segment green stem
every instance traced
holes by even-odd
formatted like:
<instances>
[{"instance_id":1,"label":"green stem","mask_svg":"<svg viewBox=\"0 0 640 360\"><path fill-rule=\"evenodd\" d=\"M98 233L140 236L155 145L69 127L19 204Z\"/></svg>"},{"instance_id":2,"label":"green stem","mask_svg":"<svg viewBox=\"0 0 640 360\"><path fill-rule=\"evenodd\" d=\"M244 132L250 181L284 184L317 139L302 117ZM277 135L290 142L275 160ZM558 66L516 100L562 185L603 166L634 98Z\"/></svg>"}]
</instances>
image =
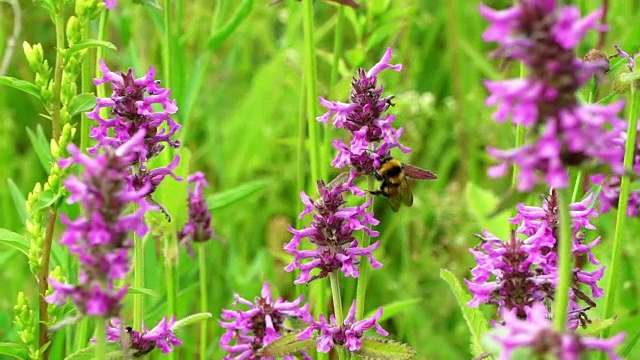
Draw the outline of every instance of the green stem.
<instances>
[{"instance_id":1,"label":"green stem","mask_svg":"<svg viewBox=\"0 0 640 360\"><path fill-rule=\"evenodd\" d=\"M176 272L177 250L176 240L174 235L169 235L165 243L165 259L164 264L166 280L167 298L167 314L177 316L176 309L177 293ZM175 359L175 351L173 351L168 354L169 359Z\"/></svg>"},{"instance_id":2,"label":"green stem","mask_svg":"<svg viewBox=\"0 0 640 360\"><path fill-rule=\"evenodd\" d=\"M106 319L100 319L97 323L95 331L96 341L95 355L95 359L102 360L106 359Z\"/></svg>"},{"instance_id":3,"label":"green stem","mask_svg":"<svg viewBox=\"0 0 640 360\"><path fill-rule=\"evenodd\" d=\"M140 238L133 234L134 250L134 286L139 289L144 288L144 238ZM144 306L144 299L142 294L135 294L133 297L133 328L140 332L142 328Z\"/></svg>"},{"instance_id":4,"label":"green stem","mask_svg":"<svg viewBox=\"0 0 640 360\"><path fill-rule=\"evenodd\" d=\"M567 189L557 189L558 198L559 217L559 226L560 230L559 243L557 244L558 252L558 278L556 290L554 296L554 306L553 317L555 329L559 332L563 332L566 327L566 322L568 310L569 290L571 285L572 265L573 258L571 251L573 238L572 223L569 206L569 198Z\"/></svg>"},{"instance_id":5,"label":"green stem","mask_svg":"<svg viewBox=\"0 0 640 360\"><path fill-rule=\"evenodd\" d=\"M75 351L79 351L85 347L87 343L87 337L89 325L89 320L86 316L80 320L80 322L76 330L75 345Z\"/></svg>"},{"instance_id":6,"label":"green stem","mask_svg":"<svg viewBox=\"0 0 640 360\"><path fill-rule=\"evenodd\" d=\"M206 266L207 261L205 244L200 244L198 251L199 270L200 288L200 310L203 314L208 311L207 282L208 276ZM200 341L200 359L203 360L207 359L206 355L207 345L207 328L208 322L206 321L201 322Z\"/></svg>"},{"instance_id":7,"label":"green stem","mask_svg":"<svg viewBox=\"0 0 640 360\"><path fill-rule=\"evenodd\" d=\"M364 310L366 290L368 278L368 275L370 264L368 261L361 261L359 271L359 277L357 282L356 297L356 320L361 320L364 316ZM363 232L362 240L360 246L363 248L370 246L370 236L365 232ZM373 176L369 176L368 181L368 185L367 189L373 189L375 185L375 180ZM373 200L370 207L371 210L373 207ZM369 194L368 197L372 198L372 195Z\"/></svg>"},{"instance_id":8,"label":"green stem","mask_svg":"<svg viewBox=\"0 0 640 360\"><path fill-rule=\"evenodd\" d=\"M580 195L581 191L580 190L582 186L583 177L583 173L581 169L577 174L575 181L574 187L571 198L571 203L575 203Z\"/></svg>"},{"instance_id":9,"label":"green stem","mask_svg":"<svg viewBox=\"0 0 640 360\"><path fill-rule=\"evenodd\" d=\"M81 63L81 93L89 93L92 85L91 66L89 55L89 49L87 52ZM81 116L80 139L80 149L85 152L88 147L89 138L90 120L84 112ZM90 24L89 20L85 20L81 30L81 40L84 41L89 39L90 29Z\"/></svg>"},{"instance_id":10,"label":"green stem","mask_svg":"<svg viewBox=\"0 0 640 360\"><path fill-rule=\"evenodd\" d=\"M45 299L48 286L49 264L53 237L57 216L57 209L51 207L48 211L48 219L45 234L40 271L38 275L39 295L39 348L41 348L51 340L47 328L49 320L48 319L48 304ZM51 347L49 345L42 356L42 359L47 360L48 359Z\"/></svg>"},{"instance_id":11,"label":"green stem","mask_svg":"<svg viewBox=\"0 0 640 360\"><path fill-rule=\"evenodd\" d=\"M164 66L163 72L164 74L164 83L166 88L169 88L171 83L171 66L172 45L173 41L171 32L172 26L172 21L171 10L172 0L164 0L164 6L163 4L164 14L164 31L165 29L164 37L165 35L163 51L164 50L163 56Z\"/></svg>"},{"instance_id":12,"label":"green stem","mask_svg":"<svg viewBox=\"0 0 640 360\"><path fill-rule=\"evenodd\" d=\"M109 11L105 10L100 15L98 34L98 40L106 40L107 27L108 23ZM97 78L101 78L102 76L99 65L99 61L103 59L104 53L104 47L96 47L96 58L95 67L96 65L95 76ZM100 85L96 86L97 97L106 97L106 87L105 83ZM107 117L107 108L102 108L100 114L103 118Z\"/></svg>"},{"instance_id":13,"label":"green stem","mask_svg":"<svg viewBox=\"0 0 640 360\"><path fill-rule=\"evenodd\" d=\"M622 239L626 221L631 179L626 174L621 178L620 193L614 235L612 256L608 269L609 275L605 290L606 296L603 313L604 319L608 319L613 316L616 293L618 289L617 281L619 276L622 248ZM628 119L627 140L625 148L624 163L623 161L625 171L632 168L634 159L636 137L637 133L638 119L640 102L637 97L638 93L634 86L632 86L630 95ZM603 331L604 338L610 334L611 329L608 328Z\"/></svg>"},{"instance_id":14,"label":"green stem","mask_svg":"<svg viewBox=\"0 0 640 360\"><path fill-rule=\"evenodd\" d=\"M334 271L329 274L330 279L332 295L334 307L334 314L337 324L342 324L344 321L342 306L342 299L340 291L339 278L338 272ZM338 353L338 359L342 360L346 358L343 350L339 348Z\"/></svg>"},{"instance_id":15,"label":"green stem","mask_svg":"<svg viewBox=\"0 0 640 360\"><path fill-rule=\"evenodd\" d=\"M317 99L316 84L316 79L317 73L314 34L314 18L313 1L303 1L304 14L303 19L304 45L305 49L304 64L304 76L306 87L306 99L307 121L309 141L309 150L311 161L311 169L312 177L315 181L321 179L322 174L319 151L318 123L316 119L316 103Z\"/></svg>"},{"instance_id":16,"label":"green stem","mask_svg":"<svg viewBox=\"0 0 640 360\"><path fill-rule=\"evenodd\" d=\"M62 126L60 117L61 103L61 94L62 78L64 66L64 59L62 55L62 52L65 46L64 42L65 36L65 24L64 13L62 4L59 4L60 8L56 10L55 28L56 30L56 58L54 74L54 82L52 112L51 116L52 122L52 139L58 141L61 131Z\"/></svg>"}]
</instances>

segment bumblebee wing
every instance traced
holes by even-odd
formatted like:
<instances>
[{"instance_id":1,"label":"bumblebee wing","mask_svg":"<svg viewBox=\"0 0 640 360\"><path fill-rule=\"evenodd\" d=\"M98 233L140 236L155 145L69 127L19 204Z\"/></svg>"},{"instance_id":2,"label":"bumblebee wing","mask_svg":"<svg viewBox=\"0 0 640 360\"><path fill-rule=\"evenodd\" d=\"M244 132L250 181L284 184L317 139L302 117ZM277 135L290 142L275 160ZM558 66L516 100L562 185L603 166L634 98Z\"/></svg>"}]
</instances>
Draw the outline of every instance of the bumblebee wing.
<instances>
[{"instance_id":1,"label":"bumblebee wing","mask_svg":"<svg viewBox=\"0 0 640 360\"><path fill-rule=\"evenodd\" d=\"M398 187L398 191L399 197L401 201L404 205L408 207L412 206L413 202L413 197L412 192L409 186L408 182L406 178L403 178Z\"/></svg>"},{"instance_id":2,"label":"bumblebee wing","mask_svg":"<svg viewBox=\"0 0 640 360\"><path fill-rule=\"evenodd\" d=\"M416 179L433 180L437 179L437 175L432 172L409 164L403 164L403 169L405 176Z\"/></svg>"},{"instance_id":3,"label":"bumblebee wing","mask_svg":"<svg viewBox=\"0 0 640 360\"><path fill-rule=\"evenodd\" d=\"M327 186L328 189L332 189L336 187L344 184L348 181L350 176L350 172L348 170L337 175Z\"/></svg>"},{"instance_id":4,"label":"bumblebee wing","mask_svg":"<svg viewBox=\"0 0 640 360\"><path fill-rule=\"evenodd\" d=\"M389 198L389 203L390 201L391 208L394 212L398 212L401 206L401 201L399 197L397 196L392 196L390 197Z\"/></svg>"}]
</instances>

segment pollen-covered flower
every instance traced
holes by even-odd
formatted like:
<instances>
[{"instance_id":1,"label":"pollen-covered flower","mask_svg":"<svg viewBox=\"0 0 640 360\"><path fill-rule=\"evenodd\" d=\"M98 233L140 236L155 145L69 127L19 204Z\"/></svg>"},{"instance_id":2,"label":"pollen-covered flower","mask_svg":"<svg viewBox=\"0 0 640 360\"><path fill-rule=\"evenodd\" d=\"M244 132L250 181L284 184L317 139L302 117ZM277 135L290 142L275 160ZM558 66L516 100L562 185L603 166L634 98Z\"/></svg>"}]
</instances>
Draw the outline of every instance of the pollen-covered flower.
<instances>
[{"instance_id":1,"label":"pollen-covered flower","mask_svg":"<svg viewBox=\"0 0 640 360\"><path fill-rule=\"evenodd\" d=\"M577 360L586 358L587 354L596 351L605 352L611 360L623 359L615 353L615 348L623 342L625 334L621 333L609 339L591 338L581 335L570 330L564 333L558 333L553 327L544 304L538 302L530 309L528 318L524 320L513 311L505 310L502 314L504 322L493 335L493 339L502 346L499 360L509 360L515 350L522 348L529 348L535 358L554 358L566 360Z\"/></svg>"},{"instance_id":2,"label":"pollen-covered flower","mask_svg":"<svg viewBox=\"0 0 640 360\"><path fill-rule=\"evenodd\" d=\"M188 254L193 257L193 249L192 242L204 242L216 237L211 226L211 216L203 194L203 188L208 188L209 185L202 172L197 172L188 177L188 183L194 184L192 189L189 190L188 201L188 221L183 228L178 234L179 241L187 247Z\"/></svg>"},{"instance_id":3,"label":"pollen-covered flower","mask_svg":"<svg viewBox=\"0 0 640 360\"><path fill-rule=\"evenodd\" d=\"M147 354L156 348L160 349L164 355L174 350L174 347L183 344L171 330L175 323L175 315L169 319L165 316L161 320L153 329L148 330L143 322L141 331L134 330L131 326L123 326L118 318L114 318L110 320L111 326L107 325L106 331L107 341L120 343L124 338L126 346L132 353L133 357L140 357ZM95 343L95 338L90 340Z\"/></svg>"},{"instance_id":4,"label":"pollen-covered flower","mask_svg":"<svg viewBox=\"0 0 640 360\"><path fill-rule=\"evenodd\" d=\"M65 186L70 192L69 203L81 203L82 215L73 221L63 215L61 220L67 227L59 242L68 247L70 252L78 256L80 262L79 285L62 284L52 279L50 283L54 291L46 301L62 305L69 296L82 314L109 317L117 316L120 308L120 301L126 292L127 288L117 289L114 284L114 280L125 278L130 268L128 250L132 247L131 232L142 238L146 233L147 228L143 220L144 214L151 207L142 199L148 188L134 189L128 178L127 170L131 164L145 149L142 144L145 135L142 129L116 149L105 148L103 152L92 157L84 154L74 145L68 146L72 158L59 161L62 167L78 164L85 168L81 178L71 176L65 182ZM138 210L125 216L125 211L130 204L137 204Z\"/></svg>"},{"instance_id":5,"label":"pollen-covered flower","mask_svg":"<svg viewBox=\"0 0 640 360\"><path fill-rule=\"evenodd\" d=\"M620 172L623 153L620 142L627 124L616 116L623 106L623 101L605 105L590 104L584 105L578 102L576 92L604 65L596 61L582 61L575 56L574 48L589 29L606 30L596 22L601 13L601 9L581 19L577 7L558 7L555 0L523 0L511 8L499 11L480 5L480 14L492 23L483 35L484 41L496 41L500 45L494 54L508 60L519 60L528 67L528 77L501 81L485 81L490 94L485 104L498 106L493 118L501 123L511 117L512 122L532 129L531 142L519 148L506 151L490 148L488 152L502 162L489 170L490 177L500 177L507 173L510 165L515 164L520 168L518 190L531 190L537 182L542 181L554 188L563 188L567 186L568 178L567 167L580 165L590 160L610 165L614 172Z\"/></svg>"},{"instance_id":6,"label":"pollen-covered flower","mask_svg":"<svg viewBox=\"0 0 640 360\"><path fill-rule=\"evenodd\" d=\"M353 232L359 230L364 230L370 237L376 237L380 234L370 228L380 222L373 217L373 212L366 212L371 203L371 198L360 206L346 207L344 193L350 191L353 195L363 196L364 192L353 184L356 174L352 170L348 180L343 184L327 186L320 180L317 185L320 198L316 200L311 200L307 194L301 191L301 198L305 206L300 218L313 212L313 219L309 227L298 230L289 226L289 231L294 235L291 241L285 245L285 250L295 257L285 270L290 272L297 268L302 271L294 283L303 284L325 276L334 271L340 270L347 276L358 277L359 273L357 265L360 261L357 257L366 257L370 261L372 268L377 269L382 265L374 259L372 252L380 245L379 240L367 248L360 248ZM301 241L306 238L316 247L309 250L299 250ZM318 274L311 276L311 270L318 269Z\"/></svg>"},{"instance_id":7,"label":"pollen-covered flower","mask_svg":"<svg viewBox=\"0 0 640 360\"><path fill-rule=\"evenodd\" d=\"M377 75L383 70L388 68L399 72L402 68L401 64L394 65L390 63L392 53L389 47L380 61L369 70L359 69L358 76L353 79L350 103L330 101L320 97L320 104L329 111L316 119L325 123L332 117L335 128L344 128L351 133L352 137L348 145L340 140L334 140L333 145L340 152L331 164L339 169L349 165L359 174L369 174L380 166L379 159L389 155L390 150L397 147L405 153L411 150L400 144L399 139L403 132L403 128L395 129L391 126L395 119L395 115L383 115L392 105L393 96L382 97L382 86L377 87ZM368 151L369 145L376 146L372 151Z\"/></svg>"},{"instance_id":8,"label":"pollen-covered flower","mask_svg":"<svg viewBox=\"0 0 640 360\"><path fill-rule=\"evenodd\" d=\"M301 340L306 340L315 336L314 332L318 331L319 335L315 338L317 342L317 351L322 352L328 352L336 345L344 346L350 351L355 351L360 350L362 343L361 339L365 331L375 327L375 332L386 337L389 333L383 329L377 322L382 315L383 311L382 307L371 317L363 320L355 321L356 309L356 301L354 300L346 318L342 324L337 324L335 317L331 315L329 321L321 314L317 322L312 319L308 319L310 325L301 333L297 337Z\"/></svg>"},{"instance_id":9,"label":"pollen-covered flower","mask_svg":"<svg viewBox=\"0 0 640 360\"><path fill-rule=\"evenodd\" d=\"M152 66L143 77L135 78L133 68L129 69L127 73L111 71L101 59L100 66L103 77L94 79L94 85L110 83L113 91L109 98L96 98L97 104L92 111L87 113L87 117L96 121L98 125L91 128L90 136L98 142L95 147L88 149L89 153L94 153L99 149L105 147L117 147L142 129L145 135L143 142L146 151L139 154L130 171L134 186L138 189L148 185L148 196L152 193L165 176L170 175L179 181L183 180L171 173L178 165L179 157L175 157L171 163L165 167L154 169L147 169L147 161L156 156L165 148L165 144L177 149L180 145L179 141L172 140L172 136L181 128L170 116L178 111L175 101L169 98L171 90L159 87L159 81L155 80L155 70ZM107 109L109 116L105 119L100 115L101 109Z\"/></svg>"},{"instance_id":10,"label":"pollen-covered flower","mask_svg":"<svg viewBox=\"0 0 640 360\"><path fill-rule=\"evenodd\" d=\"M475 295L468 305L475 308L483 303L498 305L498 314L506 310L514 310L516 315L525 318L533 304L545 301L551 301L557 284L558 269L557 258L557 247L559 228L558 199L554 190L551 195L545 198L542 207L526 206L520 203L517 207L517 215L509 221L519 225L516 232L526 237L520 240L514 232L510 241L505 242L486 232L481 238L483 242L474 249L470 249L478 264L472 271L472 280L465 280L469 289ZM590 242L585 242L586 230L596 230L590 219L598 215L591 205L595 196L591 194L583 200L570 205L573 238L572 253L576 260L576 266L573 270L572 285L570 290L569 325L573 329L580 324L585 325L588 320L585 310L596 305L590 297L597 298L604 296L603 290L597 285L604 273L604 266L592 271L586 271L583 267L587 261L593 265L599 264L590 250L602 240L598 236ZM590 288L590 295L580 290L583 284ZM577 301L583 301L587 306L582 308Z\"/></svg>"},{"instance_id":11,"label":"pollen-covered flower","mask_svg":"<svg viewBox=\"0 0 640 360\"><path fill-rule=\"evenodd\" d=\"M228 353L223 360L254 360L265 359L255 354L259 349L277 339L290 330L285 323L286 319L300 320L309 318L308 304L301 306L303 295L291 303L281 298L274 300L269 284L264 282L261 292L261 296L256 298L254 303L235 294L234 306L242 305L247 306L247 310L234 309L236 310L222 309L222 320L218 323L227 330L220 339L220 347ZM296 360L294 355L284 355L283 360ZM307 353L303 353L304 360L311 360Z\"/></svg>"}]
</instances>

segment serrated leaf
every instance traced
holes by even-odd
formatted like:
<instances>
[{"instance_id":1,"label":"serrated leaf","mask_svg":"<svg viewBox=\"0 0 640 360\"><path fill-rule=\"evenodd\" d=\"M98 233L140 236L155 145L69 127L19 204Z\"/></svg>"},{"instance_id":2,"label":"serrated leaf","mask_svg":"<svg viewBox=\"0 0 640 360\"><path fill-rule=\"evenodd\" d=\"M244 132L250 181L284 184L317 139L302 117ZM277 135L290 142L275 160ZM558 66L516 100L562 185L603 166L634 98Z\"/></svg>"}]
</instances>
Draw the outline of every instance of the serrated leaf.
<instances>
[{"instance_id":1,"label":"serrated leaf","mask_svg":"<svg viewBox=\"0 0 640 360\"><path fill-rule=\"evenodd\" d=\"M72 98L67 109L71 117L72 117L80 113L88 111L93 109L96 105L96 96L91 93L82 93Z\"/></svg>"},{"instance_id":2,"label":"serrated leaf","mask_svg":"<svg viewBox=\"0 0 640 360\"><path fill-rule=\"evenodd\" d=\"M614 325L617 321L617 317L606 319L596 319L591 321L586 328L579 327L576 331L579 334L589 336L597 336L604 330Z\"/></svg>"},{"instance_id":3,"label":"serrated leaf","mask_svg":"<svg viewBox=\"0 0 640 360\"><path fill-rule=\"evenodd\" d=\"M27 352L24 346L20 344L8 342L0 342L0 355L8 356L20 359L24 359L28 357Z\"/></svg>"},{"instance_id":4,"label":"serrated leaf","mask_svg":"<svg viewBox=\"0 0 640 360\"><path fill-rule=\"evenodd\" d=\"M27 240L23 236L19 234L3 228L0 228L0 243L16 249L26 255L28 254L29 245Z\"/></svg>"},{"instance_id":5,"label":"serrated leaf","mask_svg":"<svg viewBox=\"0 0 640 360\"><path fill-rule=\"evenodd\" d=\"M32 95L36 97L41 100L40 92L37 86L33 83L11 77L5 76L0 76L0 85L5 85L17 89Z\"/></svg>"},{"instance_id":6,"label":"serrated leaf","mask_svg":"<svg viewBox=\"0 0 640 360\"><path fill-rule=\"evenodd\" d=\"M359 357L363 359L374 360L407 360L414 359L417 354L413 348L406 344L401 343L386 339L382 339L367 337L361 338L362 342L360 349L354 353Z\"/></svg>"},{"instance_id":7,"label":"serrated leaf","mask_svg":"<svg viewBox=\"0 0 640 360\"><path fill-rule=\"evenodd\" d=\"M250 196L255 193L265 188L267 183L262 180L258 180L243 184L232 189L221 192L207 197L207 201L209 205L209 210L217 210Z\"/></svg>"},{"instance_id":8,"label":"serrated leaf","mask_svg":"<svg viewBox=\"0 0 640 360\"><path fill-rule=\"evenodd\" d=\"M128 294L139 295L144 295L154 297L158 297L159 295L158 293L153 290L145 288L133 287L129 287L128 292L130 293Z\"/></svg>"},{"instance_id":9,"label":"serrated leaf","mask_svg":"<svg viewBox=\"0 0 640 360\"><path fill-rule=\"evenodd\" d=\"M474 356L480 355L484 352L482 346L482 335L488 330L488 323L483 314L478 308L471 308L466 305L471 300L471 296L463 289L460 283L453 273L445 269L441 269L440 273L440 277L447 282L453 293L458 303L471 334L471 351Z\"/></svg>"},{"instance_id":10,"label":"serrated leaf","mask_svg":"<svg viewBox=\"0 0 640 360\"><path fill-rule=\"evenodd\" d=\"M101 40L92 39L83 41L77 43L72 46L64 51L63 53L65 57L69 57L78 52L89 48L100 47L104 47L115 51L118 48L112 43L107 41Z\"/></svg>"},{"instance_id":11,"label":"serrated leaf","mask_svg":"<svg viewBox=\"0 0 640 360\"><path fill-rule=\"evenodd\" d=\"M95 359L96 345L97 344L93 343L88 346L80 350L65 357L65 360L90 360ZM124 359L124 355L122 351L120 343L111 342L107 342L105 350L105 360L111 360Z\"/></svg>"},{"instance_id":12,"label":"serrated leaf","mask_svg":"<svg viewBox=\"0 0 640 360\"><path fill-rule=\"evenodd\" d=\"M404 311L410 309L414 305L419 303L423 300L420 298L413 298L406 300L398 301L383 305L384 311L378 322L382 322L387 319L392 318L396 315ZM375 310L371 311L365 315L365 319L371 317L377 312L377 307Z\"/></svg>"},{"instance_id":13,"label":"serrated leaf","mask_svg":"<svg viewBox=\"0 0 640 360\"><path fill-rule=\"evenodd\" d=\"M275 340L259 350L256 354L263 357L275 358L294 353L307 350L316 345L316 341L314 339L300 340L296 336L301 332L291 332Z\"/></svg>"},{"instance_id":14,"label":"serrated leaf","mask_svg":"<svg viewBox=\"0 0 640 360\"><path fill-rule=\"evenodd\" d=\"M508 220L508 213L503 211L496 216L489 216L489 210L495 208L499 202L498 196L469 182L466 186L465 191L465 197L470 211L480 226L500 238L505 240L509 237L511 226Z\"/></svg>"},{"instance_id":15,"label":"serrated leaf","mask_svg":"<svg viewBox=\"0 0 640 360\"><path fill-rule=\"evenodd\" d=\"M10 194L17 212L21 220L22 224L26 223L27 216L26 209L26 199L18 187L10 177L7 181Z\"/></svg>"},{"instance_id":16,"label":"serrated leaf","mask_svg":"<svg viewBox=\"0 0 640 360\"><path fill-rule=\"evenodd\" d=\"M42 128L39 124L35 133L29 128L26 128L27 133L33 148L44 170L49 174L51 168L51 164L53 160L50 149L50 145L43 132Z\"/></svg>"},{"instance_id":17,"label":"serrated leaf","mask_svg":"<svg viewBox=\"0 0 640 360\"><path fill-rule=\"evenodd\" d=\"M175 322L171 329L172 331L207 320L212 318L212 314L207 312L203 313L199 313L193 314Z\"/></svg>"}]
</instances>

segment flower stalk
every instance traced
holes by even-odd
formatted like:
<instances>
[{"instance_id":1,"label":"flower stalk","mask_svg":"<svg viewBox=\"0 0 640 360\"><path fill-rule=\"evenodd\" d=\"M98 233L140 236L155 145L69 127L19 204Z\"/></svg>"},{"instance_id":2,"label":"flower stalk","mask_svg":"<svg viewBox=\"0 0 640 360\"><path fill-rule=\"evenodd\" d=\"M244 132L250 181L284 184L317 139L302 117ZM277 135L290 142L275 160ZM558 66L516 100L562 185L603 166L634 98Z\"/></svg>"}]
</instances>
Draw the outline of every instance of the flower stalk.
<instances>
[{"instance_id":1,"label":"flower stalk","mask_svg":"<svg viewBox=\"0 0 640 360\"><path fill-rule=\"evenodd\" d=\"M558 332L562 332L566 329L569 297L569 289L571 285L571 277L573 265L572 246L573 239L572 220L569 207L569 198L567 189L558 189L558 203L560 219L559 221L560 235L558 247L558 277L556 290L554 296L554 302L553 321L554 327Z\"/></svg>"},{"instance_id":2,"label":"flower stalk","mask_svg":"<svg viewBox=\"0 0 640 360\"><path fill-rule=\"evenodd\" d=\"M606 297L604 307L603 315L605 319L613 317L613 309L615 302L617 287L618 274L620 270L620 266L622 249L622 238L626 223L628 203L630 191L630 178L626 173L622 176L620 190L614 235L612 255L609 268L609 276L606 285ZM632 168L634 160L639 111L640 102L638 98L638 91L632 83L630 94L628 120L627 139L625 147L625 153L623 162L625 171ZM611 330L606 328L603 332L603 336L608 336Z\"/></svg>"},{"instance_id":3,"label":"flower stalk","mask_svg":"<svg viewBox=\"0 0 640 360\"><path fill-rule=\"evenodd\" d=\"M41 348L50 341L47 326L48 328L48 304L45 299L48 287L48 283L47 279L49 275L49 264L54 231L57 217L57 209L52 206L49 210L42 255L42 260L38 278L39 286L39 348ZM50 351L48 346L43 355L44 360L48 359Z\"/></svg>"},{"instance_id":4,"label":"flower stalk","mask_svg":"<svg viewBox=\"0 0 640 360\"><path fill-rule=\"evenodd\" d=\"M360 265L360 277L358 278L356 292L356 320L360 320L364 318L364 309L368 277L369 267L369 262L362 262ZM362 247L366 248L369 246L371 238L367 232L363 232L362 239ZM373 176L368 176L368 189L373 189L375 185L375 180ZM373 209L374 199L373 195L369 194L368 196L371 200L371 205L370 209Z\"/></svg>"},{"instance_id":5,"label":"flower stalk","mask_svg":"<svg viewBox=\"0 0 640 360\"><path fill-rule=\"evenodd\" d=\"M306 114L308 130L309 144L309 151L311 163L311 174L313 179L326 179L326 176L323 177L323 167L320 163L318 125L316 119L316 107L317 91L316 78L317 74L314 36L314 13L312 1L303 1L303 25L305 54L304 59L304 68L306 93Z\"/></svg>"}]
</instances>

